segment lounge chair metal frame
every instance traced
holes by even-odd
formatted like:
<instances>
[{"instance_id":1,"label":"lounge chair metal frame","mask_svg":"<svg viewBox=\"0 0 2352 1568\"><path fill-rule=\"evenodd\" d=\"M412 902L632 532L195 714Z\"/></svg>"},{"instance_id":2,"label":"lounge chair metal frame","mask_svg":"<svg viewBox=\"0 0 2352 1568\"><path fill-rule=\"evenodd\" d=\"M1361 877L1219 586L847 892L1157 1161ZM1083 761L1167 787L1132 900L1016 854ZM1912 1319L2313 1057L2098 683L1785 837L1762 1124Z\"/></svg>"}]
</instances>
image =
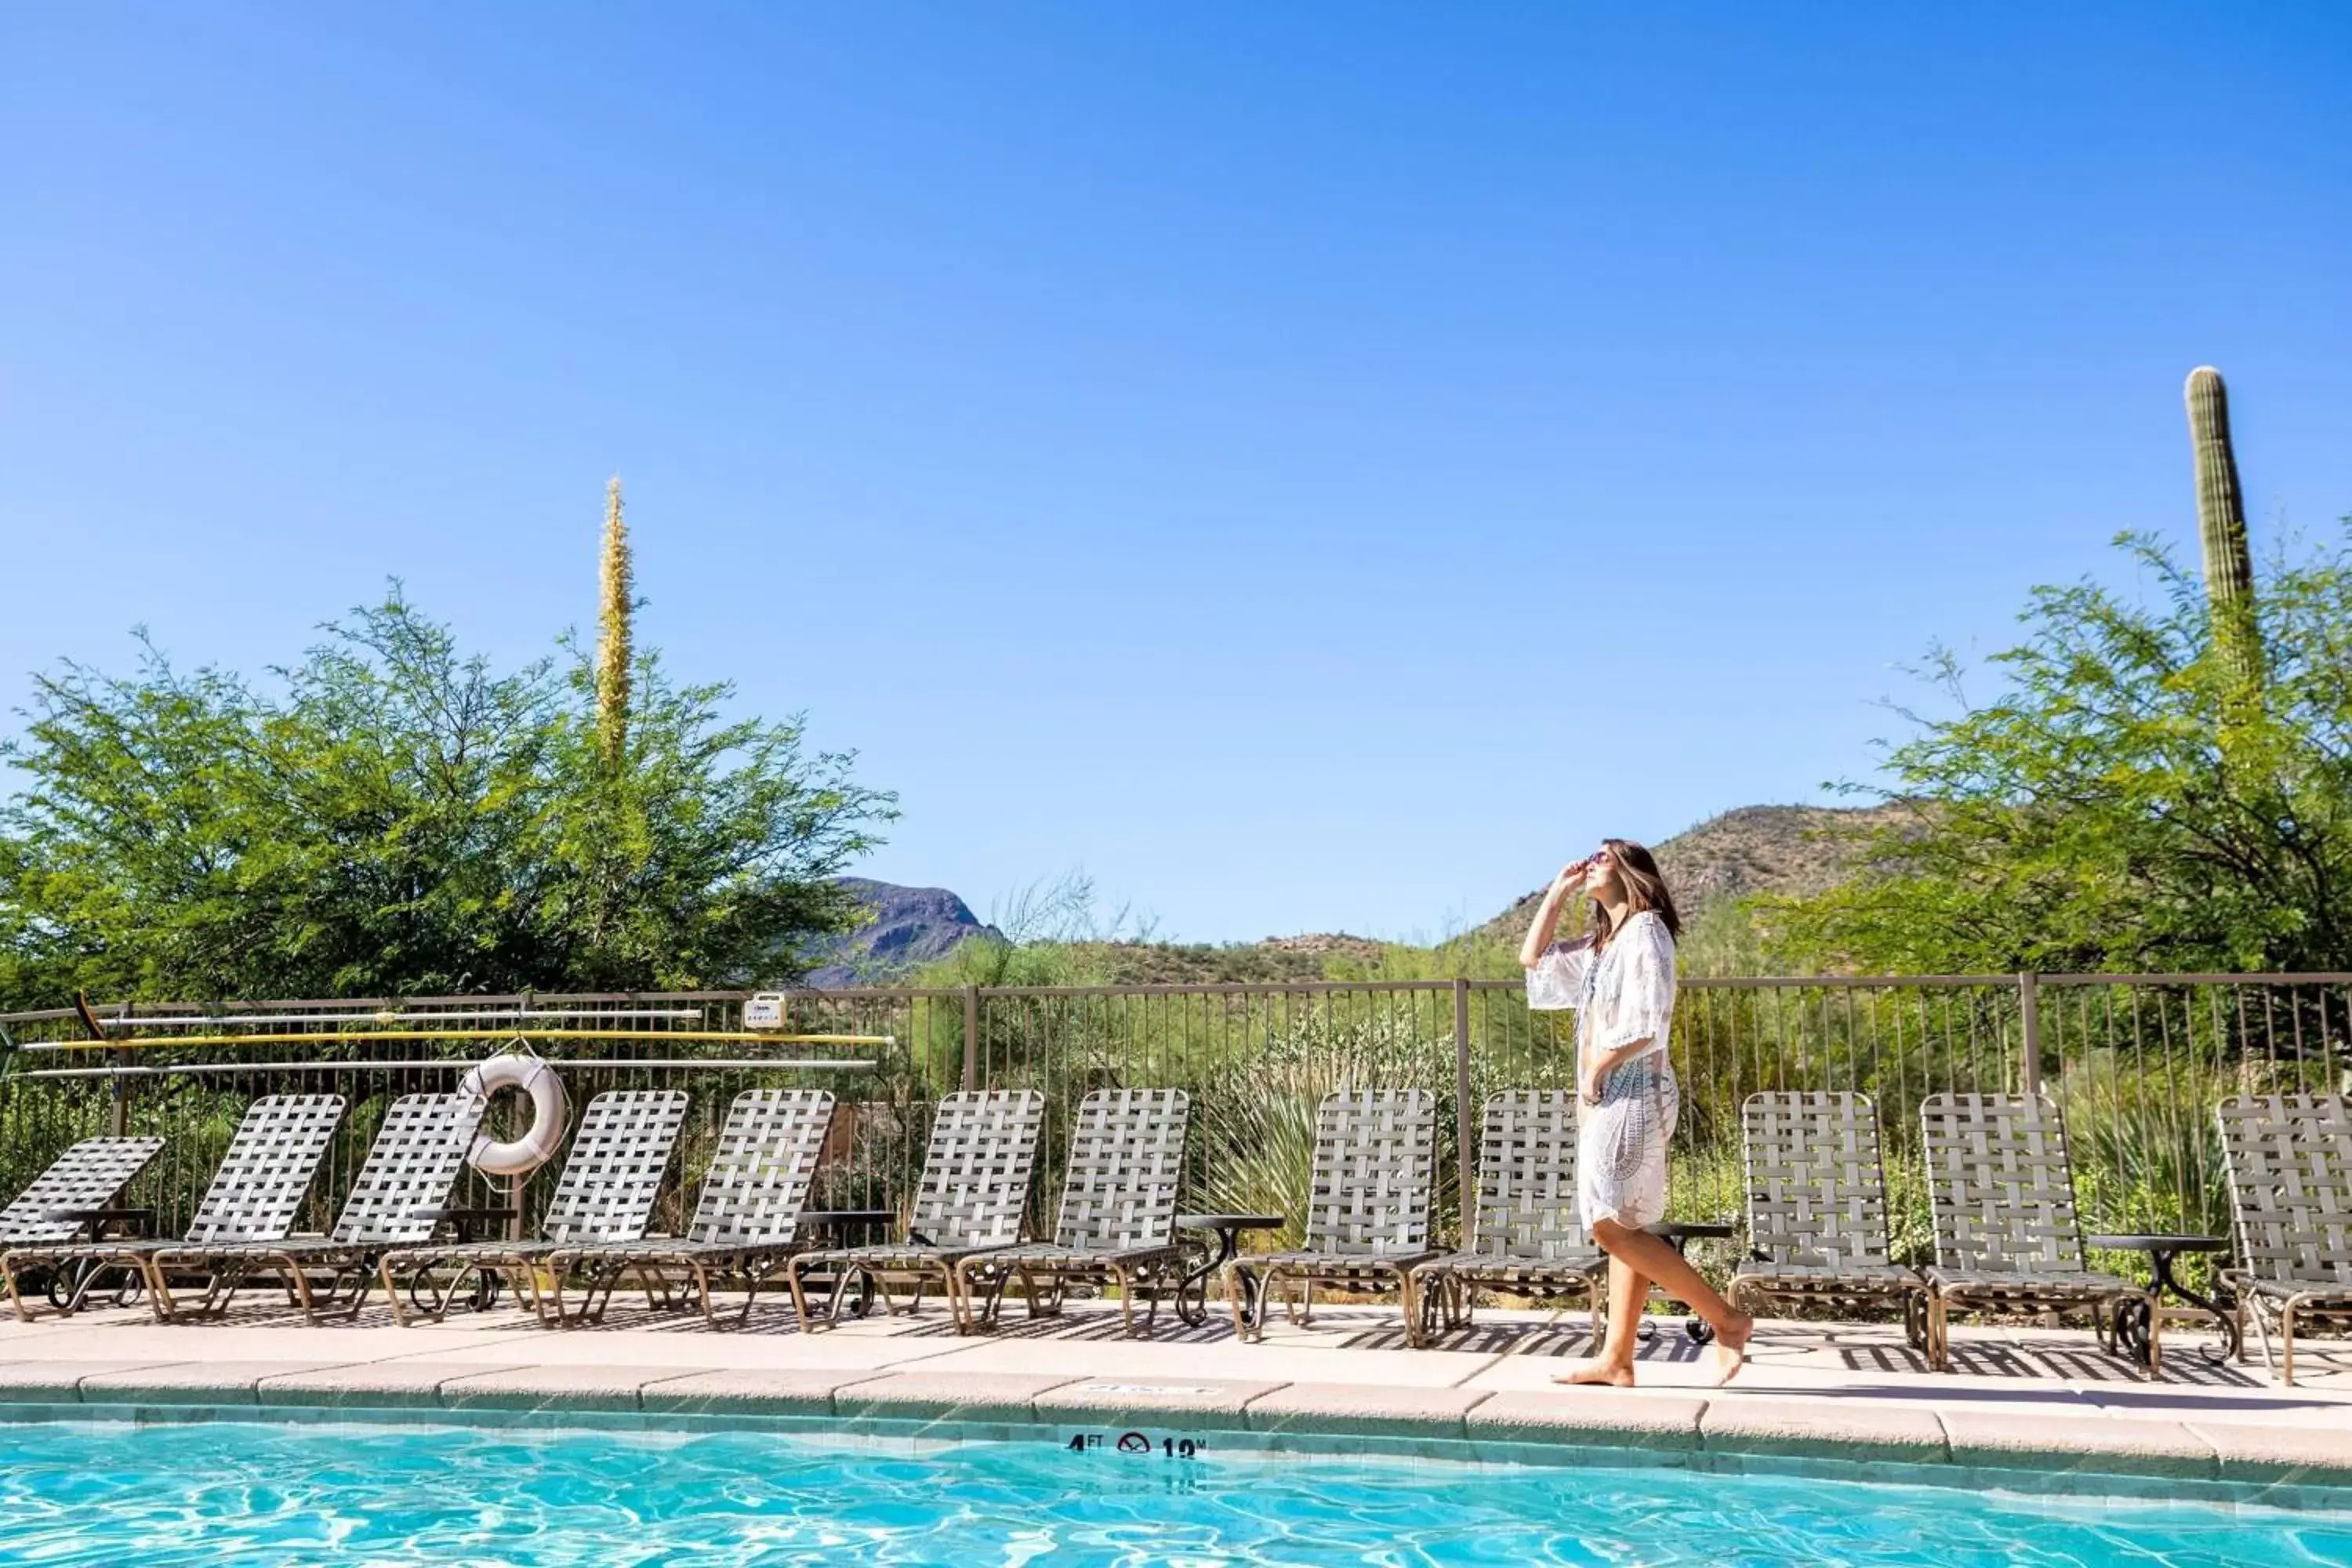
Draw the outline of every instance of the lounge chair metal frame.
<instances>
[{"instance_id":1,"label":"lounge chair metal frame","mask_svg":"<svg viewBox=\"0 0 2352 1568\"><path fill-rule=\"evenodd\" d=\"M387 1250L378 1261L378 1272L400 1324L409 1324L412 1310L437 1322L445 1317L460 1286L479 1270L501 1276L518 1297L527 1301L541 1326L567 1326L573 1321L565 1302L562 1272L551 1267L559 1251L578 1253L596 1245L643 1239L688 1109L688 1095L678 1089L606 1090L592 1100L583 1113L557 1186L540 1222L538 1241L491 1240L429 1245ZM413 1300L404 1305L397 1282L404 1273L431 1294L430 1305ZM443 1271L449 1278L436 1284L434 1276Z\"/></svg>"},{"instance_id":2,"label":"lounge chair metal frame","mask_svg":"<svg viewBox=\"0 0 2352 1568\"><path fill-rule=\"evenodd\" d=\"M17 1259L21 1251L27 1263L26 1287L38 1284L60 1313L67 1316L81 1308L89 1290L106 1268L89 1265L68 1272L44 1261L51 1247L98 1238L99 1224L81 1216L106 1211L164 1145L161 1136L89 1138L77 1142L63 1152L0 1214L0 1269L11 1302L21 1320L32 1318L20 1291ZM143 1273L133 1270L129 1277L143 1286Z\"/></svg>"},{"instance_id":3,"label":"lounge chair metal frame","mask_svg":"<svg viewBox=\"0 0 2352 1568\"><path fill-rule=\"evenodd\" d=\"M1318 1106L1304 1244L1300 1249L1237 1258L1223 1268L1224 1289L1240 1339L1261 1339L1267 1308L1277 1285L1298 1286L1298 1299L1285 1302L1293 1323L1311 1323L1315 1285L1397 1289L1410 1336L1422 1308L1412 1271L1439 1255L1430 1242L1437 1155L1436 1099L1426 1090L1344 1090L1328 1095ZM1261 1304L1253 1321L1244 1303L1252 1295Z\"/></svg>"},{"instance_id":4,"label":"lounge chair metal frame","mask_svg":"<svg viewBox=\"0 0 2352 1568\"><path fill-rule=\"evenodd\" d=\"M721 1327L712 1301L713 1279L742 1279L747 1291L736 1324L748 1324L758 1293L803 1245L797 1229L835 1110L835 1098L829 1090L752 1089L737 1095L719 1131L696 1209L684 1236L555 1247L547 1267L559 1279L578 1276L587 1294L576 1321L601 1321L615 1288L633 1276L666 1306L672 1304L672 1286L684 1286L687 1305L698 1306L709 1327Z\"/></svg>"},{"instance_id":5,"label":"lounge chair metal frame","mask_svg":"<svg viewBox=\"0 0 2352 1568\"><path fill-rule=\"evenodd\" d=\"M1472 1321L1471 1290L1480 1286L1586 1303L1594 1342L1602 1335L1608 1256L1591 1240L1579 1214L1576 1174L1579 1126L1578 1098L1572 1090L1514 1089L1492 1094L1484 1104L1473 1234L1463 1249L1416 1266L1411 1272L1415 1299L1429 1303L1441 1327L1453 1331ZM1424 1344L1430 1336L1422 1314L1406 1313L1408 1343Z\"/></svg>"},{"instance_id":6,"label":"lounge chair metal frame","mask_svg":"<svg viewBox=\"0 0 2352 1568\"><path fill-rule=\"evenodd\" d=\"M2284 1386L2294 1384L2294 1342L2298 1327L2315 1321L2352 1322L2352 1111L2340 1095L2233 1096L2216 1107L2242 1262L2223 1275L2238 1300L2241 1325L2251 1317L2261 1342L2265 1364Z\"/></svg>"},{"instance_id":7,"label":"lounge chair metal frame","mask_svg":"<svg viewBox=\"0 0 2352 1568\"><path fill-rule=\"evenodd\" d=\"M327 1236L174 1244L158 1249L151 1259L159 1317L173 1317L178 1309L167 1288L172 1271L205 1270L216 1292L225 1279L231 1289L257 1276L273 1273L308 1320L315 1322L329 1310L356 1319L377 1279L377 1260L389 1248L429 1240L474 1142L485 1107L482 1099L467 1093L404 1095L390 1105L332 1229ZM323 1273L323 1293L313 1278Z\"/></svg>"},{"instance_id":8,"label":"lounge chair metal frame","mask_svg":"<svg viewBox=\"0 0 2352 1568\"><path fill-rule=\"evenodd\" d=\"M268 1096L249 1105L184 1239L95 1240L13 1250L8 1258L11 1270L33 1264L89 1266L93 1273L115 1268L137 1271L147 1290L152 1312L160 1321L186 1312L213 1315L226 1310L234 1294L260 1267L239 1258L210 1272L205 1292L193 1308L183 1307L170 1293L157 1259L163 1255L285 1242L342 1116L346 1102L339 1094Z\"/></svg>"},{"instance_id":9,"label":"lounge chair metal frame","mask_svg":"<svg viewBox=\"0 0 2352 1568\"><path fill-rule=\"evenodd\" d=\"M1926 1352L1932 1370L1949 1370L1948 1315L1954 1308L2029 1312L2090 1310L2105 1350L2120 1354L2115 1310L2129 1305L2146 1309L2148 1378L2160 1377L2159 1317L2153 1289L2085 1268L2063 1118L2057 1107L2043 1096L1941 1093L1924 1100L1920 1110L1937 1260L1924 1271L1927 1289Z\"/></svg>"},{"instance_id":10,"label":"lounge chair metal frame","mask_svg":"<svg viewBox=\"0 0 2352 1568\"><path fill-rule=\"evenodd\" d=\"M1181 1273L1181 1254L1173 1238L1191 1097L1181 1089L1101 1089L1086 1096L1077 1110L1054 1239L969 1255L954 1266L957 1291L982 1324L994 1323L1007 1282L1019 1279L1031 1319L1060 1312L1064 1289L1071 1282L1114 1282L1119 1289L1122 1329L1130 1337L1138 1332L1133 1308L1139 1294L1149 1301L1144 1327L1153 1325L1162 1295L1170 1294ZM1041 1306L1037 1283L1042 1278L1049 1287L1047 1301Z\"/></svg>"},{"instance_id":11,"label":"lounge chair metal frame","mask_svg":"<svg viewBox=\"0 0 2352 1568\"><path fill-rule=\"evenodd\" d=\"M886 1310L896 1315L900 1310L889 1288L899 1283L911 1288L906 1311L919 1310L923 1291L937 1283L947 1301L955 1331L969 1334L976 1325L956 1267L976 1254L1010 1247L1021 1242L1046 1106L1041 1091L1026 1090L965 1090L944 1098L934 1117L915 1202L901 1241L867 1247L798 1252L786 1265L786 1280L803 1331L832 1326L831 1315L811 1312L806 1287L810 1270L833 1270L845 1280L861 1276L877 1287Z\"/></svg>"},{"instance_id":12,"label":"lounge chair metal frame","mask_svg":"<svg viewBox=\"0 0 2352 1568\"><path fill-rule=\"evenodd\" d=\"M1736 1270L1726 1295L1743 1312L1784 1304L1819 1306L1839 1313L1895 1304L1901 1309L1912 1344L1925 1352L1927 1339L1927 1289L1917 1270L1892 1261L1881 1129L1875 1106L1868 1096L1847 1091L1769 1091L1752 1094L1742 1104L1742 1124L1750 1258Z\"/></svg>"}]
</instances>

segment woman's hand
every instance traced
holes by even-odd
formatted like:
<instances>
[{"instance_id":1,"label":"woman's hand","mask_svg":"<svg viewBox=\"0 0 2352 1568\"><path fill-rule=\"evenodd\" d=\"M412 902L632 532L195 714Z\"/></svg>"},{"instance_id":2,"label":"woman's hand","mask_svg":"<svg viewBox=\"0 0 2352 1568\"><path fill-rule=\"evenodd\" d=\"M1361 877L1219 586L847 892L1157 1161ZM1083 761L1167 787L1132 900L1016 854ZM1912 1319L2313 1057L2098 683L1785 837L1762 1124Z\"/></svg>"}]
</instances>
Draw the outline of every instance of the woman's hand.
<instances>
[{"instance_id":1,"label":"woman's hand","mask_svg":"<svg viewBox=\"0 0 2352 1568\"><path fill-rule=\"evenodd\" d=\"M1652 1041L1646 1037L1617 1047L1581 1066L1580 1072L1580 1091L1589 1104L1599 1105L1602 1100L1604 1086L1609 1077L1649 1048Z\"/></svg>"},{"instance_id":2,"label":"woman's hand","mask_svg":"<svg viewBox=\"0 0 2352 1568\"><path fill-rule=\"evenodd\" d=\"M1542 897L1524 940L1520 958L1523 968L1531 969L1538 964L1556 932L1563 905L1582 889L1593 856L1565 865Z\"/></svg>"}]
</instances>

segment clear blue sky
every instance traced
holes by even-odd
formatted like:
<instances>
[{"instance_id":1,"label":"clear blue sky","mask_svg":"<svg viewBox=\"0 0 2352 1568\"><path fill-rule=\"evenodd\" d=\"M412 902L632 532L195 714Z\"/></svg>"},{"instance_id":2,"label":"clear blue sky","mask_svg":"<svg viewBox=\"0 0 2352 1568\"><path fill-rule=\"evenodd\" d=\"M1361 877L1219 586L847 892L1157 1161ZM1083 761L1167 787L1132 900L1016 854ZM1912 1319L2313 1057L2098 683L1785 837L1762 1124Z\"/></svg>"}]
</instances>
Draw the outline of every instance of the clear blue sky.
<instances>
[{"instance_id":1,"label":"clear blue sky","mask_svg":"<svg viewBox=\"0 0 2352 1568\"><path fill-rule=\"evenodd\" d=\"M1407 936L1482 918L1603 833L1660 838L1710 813L1864 773L1924 646L2000 647L2028 584L2116 569L2105 542L2124 527L2195 537L2180 382L2206 361L2230 375L2259 541L2352 510L2352 5L2081 6L773 5L7 6L0 35L0 707L61 655L126 668L137 622L184 661L262 667L394 574L474 643L517 660L591 617L603 480L626 480L650 638L685 676L733 678L752 710L800 711L906 810L868 873L991 899L1076 867L1192 940L1333 928Z\"/></svg>"}]
</instances>

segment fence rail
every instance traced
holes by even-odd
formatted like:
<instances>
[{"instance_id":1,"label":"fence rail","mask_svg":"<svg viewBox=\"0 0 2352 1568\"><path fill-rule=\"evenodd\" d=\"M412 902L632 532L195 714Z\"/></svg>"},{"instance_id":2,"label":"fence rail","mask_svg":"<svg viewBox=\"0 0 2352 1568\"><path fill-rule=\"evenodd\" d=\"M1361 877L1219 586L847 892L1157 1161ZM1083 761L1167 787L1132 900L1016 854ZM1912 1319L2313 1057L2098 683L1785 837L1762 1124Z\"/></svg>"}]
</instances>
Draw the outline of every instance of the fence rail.
<instances>
[{"instance_id":1,"label":"fence rail","mask_svg":"<svg viewBox=\"0 0 2352 1568\"><path fill-rule=\"evenodd\" d=\"M781 1029L746 1027L747 993L594 994L107 1005L90 1027L73 1008L0 1016L0 1195L15 1194L71 1140L110 1130L164 1133L170 1148L133 1194L168 1229L185 1223L247 1099L278 1089L342 1093L350 1110L307 1223L326 1226L392 1097L451 1086L454 1071L523 1041L560 1068L577 1111L600 1089L678 1084L696 1104L659 1223L681 1224L727 1102L742 1089L780 1083L829 1089L845 1103L821 1174L818 1199L831 1206L893 1206L910 1194L933 1103L956 1088L1038 1088L1052 1108L1037 1196L1056 1193L1070 1109L1094 1088L1178 1086L1192 1091L1197 1129L1187 1155L1188 1201L1203 1207L1298 1214L1304 1206L1316 1101L1335 1087L1420 1087L1444 1105L1440 1218L1449 1221L1474 1173L1477 1106L1501 1088L1574 1087L1572 1019L1528 1010L1517 979L1075 987L866 988L789 993ZM2044 1091L2069 1117L2084 1221L2097 1230L2226 1229L2227 1207L2211 1106L2241 1090L2344 1091L2352 1054L2352 973L1694 978L1685 981L1670 1047L1685 1104L1673 1165L1675 1212L1688 1218L1736 1215L1743 1204L1738 1109L1747 1094L1773 1089L1857 1089L1875 1098L1884 1125L1898 1250L1923 1248L1928 1234L1917 1131L1919 1101L1937 1091ZM524 1206L542 1199L552 1175L530 1183ZM855 1047L794 1038L856 1036ZM495 1131L516 1108L494 1107Z\"/></svg>"}]
</instances>

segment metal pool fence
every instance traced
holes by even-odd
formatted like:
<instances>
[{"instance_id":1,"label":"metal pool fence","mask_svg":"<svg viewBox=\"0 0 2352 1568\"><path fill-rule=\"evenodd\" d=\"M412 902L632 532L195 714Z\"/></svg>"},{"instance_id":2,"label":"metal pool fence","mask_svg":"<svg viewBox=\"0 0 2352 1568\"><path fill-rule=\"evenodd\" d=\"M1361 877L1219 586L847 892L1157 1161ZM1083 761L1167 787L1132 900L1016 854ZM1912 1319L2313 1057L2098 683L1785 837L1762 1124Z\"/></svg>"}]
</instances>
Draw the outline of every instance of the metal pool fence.
<instances>
[{"instance_id":1,"label":"metal pool fence","mask_svg":"<svg viewBox=\"0 0 2352 1568\"><path fill-rule=\"evenodd\" d=\"M71 1009L0 1016L0 1194L13 1194L74 1139L112 1130L163 1133L167 1150L132 1192L165 1233L184 1226L247 1101L267 1092L339 1092L350 1110L306 1221L326 1226L392 1097L454 1087L467 1066L523 1044L559 1068L575 1116L603 1089L684 1087L695 1106L657 1225L682 1226L727 1102L749 1086L828 1088L843 1101L815 1196L828 1207L903 1207L911 1196L934 1102L959 1088L1039 1088L1051 1107L1034 1224L1049 1231L1071 1108L1094 1088L1172 1086L1192 1094L1187 1205L1297 1214L1304 1207L1316 1102L1337 1087L1418 1087L1439 1096L1445 1131L1439 1178L1441 1224L1450 1226L1476 1162L1475 1131L1483 1097L1505 1087L1574 1087L1572 1016L1528 1011L1518 981L1468 980L1068 988L859 989L788 993L780 1028L746 1028L744 992L116 1005L95 1008L100 1038ZM2240 1090L2344 1091L2352 1060L2352 975L2027 975L1686 979L1671 1046L1682 1089L1673 1205L1681 1217L1736 1216L1743 1205L1738 1106L1761 1089L1854 1089L1874 1096L1884 1122L1898 1252L1922 1253L1929 1236L1917 1135L1919 1101L1937 1091L2043 1091L2065 1109L2088 1228L2226 1230L2227 1205L2211 1107ZM554 1185L551 1167L523 1185L521 1228ZM509 1197L485 1184L468 1198L488 1207ZM494 1131L522 1111L497 1105Z\"/></svg>"}]
</instances>

